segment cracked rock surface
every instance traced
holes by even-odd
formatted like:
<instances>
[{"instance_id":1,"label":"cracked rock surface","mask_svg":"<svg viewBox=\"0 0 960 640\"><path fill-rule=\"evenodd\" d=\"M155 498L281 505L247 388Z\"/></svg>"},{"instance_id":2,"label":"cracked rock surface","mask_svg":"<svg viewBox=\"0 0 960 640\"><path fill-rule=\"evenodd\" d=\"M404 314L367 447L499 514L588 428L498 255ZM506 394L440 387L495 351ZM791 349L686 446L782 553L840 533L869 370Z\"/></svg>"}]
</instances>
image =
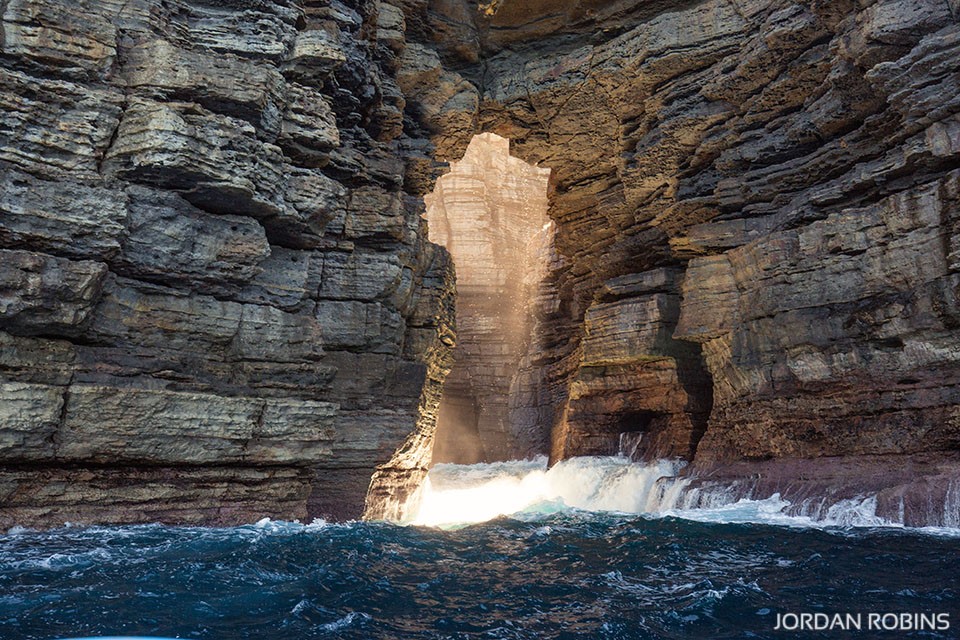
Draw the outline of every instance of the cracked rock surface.
<instances>
[{"instance_id":1,"label":"cracked rock surface","mask_svg":"<svg viewBox=\"0 0 960 640\"><path fill-rule=\"evenodd\" d=\"M399 127L382 126L398 112L397 59L404 46L402 21L381 39L379 3L370 1L297 2L285 0L215 3L190 0L13 0L0 2L0 478L0 526L155 521L233 525L262 518L360 517L371 476L419 427L429 434L430 416L452 339L452 267L443 250L427 243L416 198L405 192L401 144L415 145Z\"/></svg>"},{"instance_id":2,"label":"cracked rock surface","mask_svg":"<svg viewBox=\"0 0 960 640\"><path fill-rule=\"evenodd\" d=\"M958 233L960 162L960 4L943 0L647 0L532 2L501 0L461 19L466 2L403 1L410 37L422 46L407 51L411 73L433 82L410 97L409 106L442 158L455 160L472 132L462 123L509 138L514 155L552 170L549 216L557 225L555 262L540 291L548 300L538 330L539 352L526 413L539 415L554 460L574 455L617 452L619 433L642 433L637 456L675 455L693 459L692 472L738 478L759 472L782 478L776 489L802 497L836 484L856 496L856 475L868 469L889 479L890 496L907 496L914 522L943 523L943 512L919 514L927 479L936 504L947 486L960 486L960 375ZM475 93L480 101L475 113L464 98ZM884 462L911 473L887 473ZM443 34L463 34L456 46ZM893 497L881 509L897 511Z\"/></svg>"}]
</instances>

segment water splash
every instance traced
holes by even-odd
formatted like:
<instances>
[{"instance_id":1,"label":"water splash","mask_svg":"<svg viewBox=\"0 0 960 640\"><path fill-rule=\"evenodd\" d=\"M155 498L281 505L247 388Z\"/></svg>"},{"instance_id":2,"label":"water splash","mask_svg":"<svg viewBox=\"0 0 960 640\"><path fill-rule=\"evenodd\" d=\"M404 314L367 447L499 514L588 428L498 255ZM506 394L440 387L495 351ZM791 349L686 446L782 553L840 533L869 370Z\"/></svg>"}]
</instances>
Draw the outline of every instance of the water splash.
<instances>
[{"instance_id":1,"label":"water splash","mask_svg":"<svg viewBox=\"0 0 960 640\"><path fill-rule=\"evenodd\" d=\"M453 528L506 516L522 519L534 519L571 509L593 512L615 512L721 523L761 523L795 527L902 527L903 520L890 520L877 515L877 496L865 495L844 499L808 498L796 505L778 495L755 495L755 486L750 482L727 485L691 486L691 479L680 474L685 465L683 461L665 460L637 463L624 456L571 458L548 468L545 456L532 460L469 465L441 464L432 469L420 491L420 503L408 524ZM960 487L950 487L944 511L956 511L956 502L960 502ZM957 532L950 521L944 532Z\"/></svg>"},{"instance_id":2,"label":"water splash","mask_svg":"<svg viewBox=\"0 0 960 640\"><path fill-rule=\"evenodd\" d=\"M533 460L470 465L437 464L431 471L422 490L419 510L412 519L412 524L436 526L466 524L486 521L501 515L551 513L567 508L632 513L658 513L675 507L687 481L676 476L685 463L678 461L662 460L646 464L637 464L624 457L596 457L572 458L561 462L548 469L545 456Z\"/></svg>"},{"instance_id":3,"label":"water splash","mask_svg":"<svg viewBox=\"0 0 960 640\"><path fill-rule=\"evenodd\" d=\"M778 493L763 499L731 498L725 503L718 498L720 494L714 493L706 497L705 502L711 506L683 507L663 512L657 515L680 517L689 520L727 524L740 523L755 523L807 528L845 527L902 527L902 525L880 517L876 513L877 501L875 496L860 497L841 500L823 507L824 503L819 501L817 506L822 508L806 509L802 507L794 509L793 504ZM692 489L682 502L696 501L698 489ZM702 493L699 498L705 497Z\"/></svg>"},{"instance_id":4,"label":"water splash","mask_svg":"<svg viewBox=\"0 0 960 640\"><path fill-rule=\"evenodd\" d=\"M943 526L950 528L960 528L960 481L955 479L950 482L946 495L944 503Z\"/></svg>"}]
</instances>

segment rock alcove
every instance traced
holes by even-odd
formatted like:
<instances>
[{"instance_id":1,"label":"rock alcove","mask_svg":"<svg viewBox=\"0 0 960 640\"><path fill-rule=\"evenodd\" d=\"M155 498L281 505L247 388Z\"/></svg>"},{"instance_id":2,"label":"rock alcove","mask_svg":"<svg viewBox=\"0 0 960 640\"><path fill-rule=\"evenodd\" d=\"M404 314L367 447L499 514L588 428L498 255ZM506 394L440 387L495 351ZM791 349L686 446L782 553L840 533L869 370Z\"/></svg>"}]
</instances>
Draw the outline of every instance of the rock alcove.
<instances>
[{"instance_id":1,"label":"rock alcove","mask_svg":"<svg viewBox=\"0 0 960 640\"><path fill-rule=\"evenodd\" d=\"M474 136L462 161L452 163L450 172L441 177L426 200L429 240L448 248L457 271L457 346L453 352L454 365L446 381L439 409L433 462L471 463L506 459L544 451L549 430L536 420L522 423L517 414L531 390L521 378L521 366L540 351L534 336L539 291L549 265L554 226L547 216L548 169L535 167L509 155L509 140L490 133Z\"/></svg>"}]
</instances>

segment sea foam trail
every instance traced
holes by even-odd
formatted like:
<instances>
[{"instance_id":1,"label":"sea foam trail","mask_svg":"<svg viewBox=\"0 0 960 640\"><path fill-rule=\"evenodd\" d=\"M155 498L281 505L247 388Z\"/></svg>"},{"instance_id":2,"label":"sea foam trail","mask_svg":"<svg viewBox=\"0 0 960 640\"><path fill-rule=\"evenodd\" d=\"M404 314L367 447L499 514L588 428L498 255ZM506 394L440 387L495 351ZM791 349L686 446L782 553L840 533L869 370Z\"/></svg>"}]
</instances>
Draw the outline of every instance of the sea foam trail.
<instances>
[{"instance_id":1,"label":"sea foam trail","mask_svg":"<svg viewBox=\"0 0 960 640\"><path fill-rule=\"evenodd\" d=\"M720 523L757 523L804 527L899 527L903 525L877 516L877 497L867 495L826 504L820 502L814 511L802 504L794 506L778 494L757 499L746 499L732 491L713 490L708 493L690 485L690 479L678 475L685 463L669 459L636 464L625 457L584 457L565 460L548 469L545 456L534 460L468 465L437 464L430 472L419 496L420 504L410 524L445 527L453 527L480 522L507 515L522 518L532 518L569 509L597 512L615 512L679 517L690 520ZM942 529L941 533L958 534L960 530Z\"/></svg>"}]
</instances>

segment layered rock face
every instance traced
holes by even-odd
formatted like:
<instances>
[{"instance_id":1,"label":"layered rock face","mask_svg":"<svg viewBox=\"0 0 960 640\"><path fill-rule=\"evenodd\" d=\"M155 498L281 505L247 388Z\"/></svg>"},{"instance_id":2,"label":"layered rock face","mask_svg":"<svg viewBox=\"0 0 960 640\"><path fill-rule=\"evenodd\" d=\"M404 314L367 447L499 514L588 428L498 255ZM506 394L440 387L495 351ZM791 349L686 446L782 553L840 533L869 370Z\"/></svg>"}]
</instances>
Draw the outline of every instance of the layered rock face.
<instances>
[{"instance_id":1,"label":"layered rock face","mask_svg":"<svg viewBox=\"0 0 960 640\"><path fill-rule=\"evenodd\" d=\"M418 38L430 52L417 60L449 82L410 100L441 155L462 146L469 99L448 100L446 109L432 109L442 96L477 96L476 128L509 137L516 156L554 170L549 216L557 223L556 261L546 284L553 301L541 321L540 392L530 409L545 417L554 457L615 451L622 433L639 456L682 455L694 459L694 473L732 476L755 473L739 461L784 460L783 469L803 470L802 460L832 459L832 468L912 469L887 478L906 495L922 495L923 477L936 484L956 473L960 434L960 353L957 337L960 287L957 182L960 172L960 6L939 0L851 0L839 1L733 0L528 3L500 0L464 22L458 3L405 4L409 22L426 24ZM455 29L470 46L454 47L429 34ZM836 473L835 482L850 485L860 473Z\"/></svg>"},{"instance_id":2,"label":"layered rock face","mask_svg":"<svg viewBox=\"0 0 960 640\"><path fill-rule=\"evenodd\" d=\"M374 1L41 0L1 2L0 117L0 525L154 521L230 524L260 518L359 517L371 477L416 430L429 434L452 339L453 269L446 251L426 242L416 184L420 165L404 163L402 148L424 143L403 134L403 97L394 80L405 38L402 12Z\"/></svg>"},{"instance_id":3,"label":"layered rock face","mask_svg":"<svg viewBox=\"0 0 960 640\"><path fill-rule=\"evenodd\" d=\"M464 0L315 0L1 2L0 229L0 456L3 523L163 519L230 523L264 515L357 514L372 473L366 515L396 517L429 464L442 381L451 364L453 277L448 253L426 242L420 212L442 162L460 160L474 134L490 131L510 140L513 155L552 172L548 215L556 226L546 276L536 284L529 348L517 363L505 427L490 428L483 446L505 458L547 447L553 458L598 453L688 457L703 482L733 482L761 472L768 481L751 487L804 496L842 484L847 493L884 491L883 507L932 525L955 516L913 506L956 494L960 446L960 8L954 0L594 0L468 2ZM865 473L891 470L880 484L862 484Z\"/></svg>"},{"instance_id":4,"label":"layered rock face","mask_svg":"<svg viewBox=\"0 0 960 640\"><path fill-rule=\"evenodd\" d=\"M511 407L520 404L526 387L519 378L521 361L540 349L532 340L535 317L535 297L546 268L553 227L546 215L549 169L539 169L509 155L509 140L491 134L475 136L461 161L452 163L450 172L439 179L432 194L425 199L431 240L447 248L457 267L457 346L453 354L454 366L446 381L439 411L433 462L471 463L520 457L544 448L538 421L528 424L512 419Z\"/></svg>"}]
</instances>

